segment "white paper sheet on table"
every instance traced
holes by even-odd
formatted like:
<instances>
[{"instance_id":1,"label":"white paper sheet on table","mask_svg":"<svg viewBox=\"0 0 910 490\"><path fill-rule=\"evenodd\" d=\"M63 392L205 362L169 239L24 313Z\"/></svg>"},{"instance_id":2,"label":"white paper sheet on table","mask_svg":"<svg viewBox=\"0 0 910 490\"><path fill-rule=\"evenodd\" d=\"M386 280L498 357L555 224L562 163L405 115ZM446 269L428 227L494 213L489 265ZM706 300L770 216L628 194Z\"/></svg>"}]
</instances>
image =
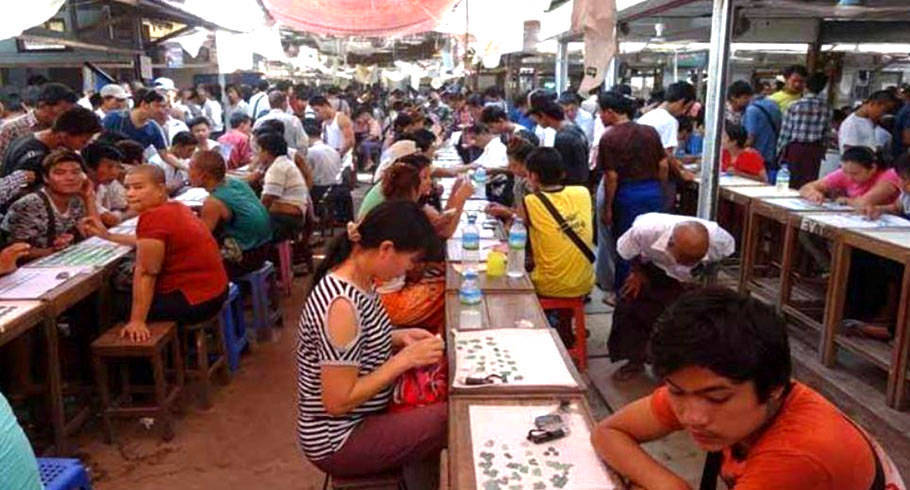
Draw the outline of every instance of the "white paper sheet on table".
<instances>
[{"instance_id":1,"label":"white paper sheet on table","mask_svg":"<svg viewBox=\"0 0 910 490\"><path fill-rule=\"evenodd\" d=\"M208 191L203 188L193 187L195 188L190 188L174 198L176 200L180 202L187 203L200 203L204 201L209 195Z\"/></svg>"},{"instance_id":2,"label":"white paper sheet on table","mask_svg":"<svg viewBox=\"0 0 910 490\"><path fill-rule=\"evenodd\" d=\"M470 212L475 212L479 213L484 211L489 204L489 202L485 200L470 200L465 203L463 210L462 217L466 216Z\"/></svg>"},{"instance_id":3,"label":"white paper sheet on table","mask_svg":"<svg viewBox=\"0 0 910 490\"><path fill-rule=\"evenodd\" d=\"M92 237L88 239L30 263L26 267L32 268L39 267L103 267L123 257L132 251L132 248L102 239L98 237Z\"/></svg>"},{"instance_id":4,"label":"white paper sheet on table","mask_svg":"<svg viewBox=\"0 0 910 490\"><path fill-rule=\"evenodd\" d=\"M453 385L460 388L478 387L477 385L467 386L463 380L468 376L486 377L492 374L506 374L506 386L560 386L571 387L578 386L559 351L549 329L534 329L497 328L480 331L454 331L454 345L449 347L455 349L456 369ZM490 318L491 325L496 326L497 318Z\"/></svg>"},{"instance_id":5,"label":"white paper sheet on table","mask_svg":"<svg viewBox=\"0 0 910 490\"><path fill-rule=\"evenodd\" d=\"M17 319L33 309L33 308L42 304L38 301L3 301L0 305L0 333L2 333L6 330L6 326L9 325Z\"/></svg>"},{"instance_id":6,"label":"white paper sheet on table","mask_svg":"<svg viewBox=\"0 0 910 490\"><path fill-rule=\"evenodd\" d=\"M0 299L7 300L30 299L38 299L44 294L83 272L89 272L93 268L81 267L47 267L45 268L21 268L12 273L0 278Z\"/></svg>"},{"instance_id":7,"label":"white paper sheet on table","mask_svg":"<svg viewBox=\"0 0 910 490\"><path fill-rule=\"evenodd\" d=\"M852 207L847 205L839 204L833 201L826 201L819 205L813 203L801 198L775 198L768 201L771 203L785 208L789 210L800 211L853 211Z\"/></svg>"},{"instance_id":8,"label":"white paper sheet on table","mask_svg":"<svg viewBox=\"0 0 910 490\"><path fill-rule=\"evenodd\" d=\"M763 182L734 175L721 175L719 178L719 186L757 186L768 185Z\"/></svg>"},{"instance_id":9,"label":"white paper sheet on table","mask_svg":"<svg viewBox=\"0 0 910 490\"><path fill-rule=\"evenodd\" d=\"M492 487L506 489L518 484L524 489L607 490L618 488L612 480L609 471L596 453L590 441L590 431L578 406L573 403L568 412L559 414L569 428L569 436L541 444L534 444L526 440L527 432L533 428L536 417L554 412L558 405L515 406L511 405L483 405L475 404L468 407L476 488L483 489ZM562 486L554 485L554 475L564 475L566 483ZM499 479L499 487L491 484ZM572 465L567 468L559 465ZM503 484L503 479L509 479Z\"/></svg>"},{"instance_id":10,"label":"white paper sheet on table","mask_svg":"<svg viewBox=\"0 0 910 490\"><path fill-rule=\"evenodd\" d=\"M895 227L910 228L910 221L894 215L882 215L878 220L871 220L861 215L857 214L828 213L804 217L802 229L811 229L813 223L817 223L840 228L861 228L865 229L876 228L886 228Z\"/></svg>"}]
</instances>

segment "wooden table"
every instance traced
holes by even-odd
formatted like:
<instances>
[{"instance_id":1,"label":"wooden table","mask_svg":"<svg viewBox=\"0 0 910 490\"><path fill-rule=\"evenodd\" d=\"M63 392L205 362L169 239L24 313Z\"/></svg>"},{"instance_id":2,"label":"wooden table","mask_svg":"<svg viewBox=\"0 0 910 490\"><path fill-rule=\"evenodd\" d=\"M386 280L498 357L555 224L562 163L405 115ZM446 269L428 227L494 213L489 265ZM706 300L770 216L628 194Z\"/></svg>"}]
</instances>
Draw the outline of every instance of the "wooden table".
<instances>
[{"instance_id":1,"label":"wooden table","mask_svg":"<svg viewBox=\"0 0 910 490\"><path fill-rule=\"evenodd\" d=\"M823 332L824 317L834 312L829 312L830 307L837 303L842 312L843 301L835 301L837 296L845 294L846 277L849 271L849 257L843 262L843 253L835 252L832 256L831 274L827 282L826 295L824 299L824 314L821 322L806 313L804 307L799 307L789 304L793 287L793 259L797 243L797 238L800 232L813 234L833 243L835 250L842 246L841 239L848 230L869 226L873 226L873 222L864 220L852 212L806 212L804 213L793 213L788 216L785 235L780 288L776 304L780 311L816 331ZM855 219L853 227L841 226L835 221L843 218ZM823 333L819 351L823 353L827 344ZM907 227L910 230L910 221L906 221Z\"/></svg>"},{"instance_id":2,"label":"wooden table","mask_svg":"<svg viewBox=\"0 0 910 490\"><path fill-rule=\"evenodd\" d=\"M759 236L762 224L771 223L785 229L791 215L806 212L832 212L843 211L843 207L831 205L821 206L812 204L800 198L753 198L749 207L741 254L742 262L740 272L739 291L744 294L752 293L770 303L778 304L779 290L754 282L754 276L757 254L760 244ZM784 234L784 246L781 263L792 259L793 247L787 249L786 244L796 240L796 233L792 236Z\"/></svg>"},{"instance_id":3,"label":"wooden table","mask_svg":"<svg viewBox=\"0 0 910 490\"><path fill-rule=\"evenodd\" d=\"M548 414L562 402L570 402L576 411L583 416L588 432L572 432L568 437L578 438L588 442L595 425L590 409L584 397L580 395L571 395L545 394L541 395L477 398L453 398L449 402L448 463L447 481L451 489L466 490L483 488L476 480L474 450L470 413L470 406L491 406L540 407L540 415ZM606 473L612 481L599 488L608 488L611 483L617 488L625 488L617 475L608 468L604 468ZM529 421L528 427L524 432L533 428L533 421ZM550 446L544 442L543 447ZM523 448L515 448L516 452Z\"/></svg>"},{"instance_id":4,"label":"wooden table","mask_svg":"<svg viewBox=\"0 0 910 490\"><path fill-rule=\"evenodd\" d=\"M63 403L62 376L59 355L57 318L70 308L102 288L106 277L101 271L78 275L43 295L41 299L45 306L43 320L48 337L48 375L51 392L52 418L56 451L60 454L68 454L67 438L78 430L89 417L90 413L89 407L82 407L72 419L66 420ZM99 298L99 305L105 299Z\"/></svg>"},{"instance_id":5,"label":"wooden table","mask_svg":"<svg viewBox=\"0 0 910 490\"><path fill-rule=\"evenodd\" d=\"M44 305L41 301L33 300L0 300L0 307L15 307L15 310L0 317L0 346L4 345L28 331L37 325L42 322L43 316Z\"/></svg>"},{"instance_id":6,"label":"wooden table","mask_svg":"<svg viewBox=\"0 0 910 490\"><path fill-rule=\"evenodd\" d=\"M910 309L910 230L847 230L842 235L842 239L836 243L824 319L820 352L823 363L830 367L836 363L836 347L842 347L868 360L888 373L888 382L886 392L886 403L893 408L901 409L906 399L906 386L910 340L909 329ZM903 266L899 305L893 342L893 348L889 349L887 343L860 337L849 337L838 333L842 320L851 260L852 249L859 249L895 261Z\"/></svg>"},{"instance_id":7,"label":"wooden table","mask_svg":"<svg viewBox=\"0 0 910 490\"><path fill-rule=\"evenodd\" d=\"M479 287L485 294L490 293L532 293L536 290L527 273L520 278L515 279L511 278L507 275L503 275L495 278L488 278L485 272L478 273ZM446 267L446 291L458 291L462 282L462 275L456 271L451 262L447 262Z\"/></svg>"},{"instance_id":8,"label":"wooden table","mask_svg":"<svg viewBox=\"0 0 910 490\"><path fill-rule=\"evenodd\" d=\"M530 328L550 328L549 324L536 296L534 293L499 293L484 294L480 307L481 315L481 329L513 327L521 320L529 320L531 324ZM446 291L446 324L448 329L458 329L461 312L464 307L460 302L457 291Z\"/></svg>"},{"instance_id":9,"label":"wooden table","mask_svg":"<svg viewBox=\"0 0 910 490\"><path fill-rule=\"evenodd\" d=\"M78 303L97 292L96 312L98 329L103 331L113 324L111 311L112 301L110 278L120 260L131 252L130 247L124 247L96 238L92 238L67 248L66 250L82 247L103 244L117 247L115 252L94 268L85 267L91 271L79 274L41 296L43 321L47 337L48 359L48 379L50 392L51 414L56 453L67 454L67 438L78 430L90 415L89 407L82 407L71 420L67 420L63 404L62 379L57 324L58 317ZM36 268L42 265L32 263L24 268ZM50 256L51 258L64 252L60 251Z\"/></svg>"},{"instance_id":10,"label":"wooden table","mask_svg":"<svg viewBox=\"0 0 910 490\"><path fill-rule=\"evenodd\" d=\"M780 190L773 186L766 185L750 186L722 185L719 190L720 204L729 203L729 207L718 209L718 223L735 237L737 241L737 250L742 252L746 240L747 222L752 201L761 198L778 198L799 197L798 191L791 189Z\"/></svg>"},{"instance_id":11,"label":"wooden table","mask_svg":"<svg viewBox=\"0 0 910 490\"><path fill-rule=\"evenodd\" d=\"M454 330L448 329L446 340L449 369L449 387L450 399L462 397L477 397L484 398L492 396L505 396L535 394L560 394L565 393L584 394L587 390L587 386L554 328L545 329L551 337L566 368L575 382L575 386L529 385L494 384L475 387L456 387L454 382L457 370ZM538 331L543 329L532 329Z\"/></svg>"}]
</instances>

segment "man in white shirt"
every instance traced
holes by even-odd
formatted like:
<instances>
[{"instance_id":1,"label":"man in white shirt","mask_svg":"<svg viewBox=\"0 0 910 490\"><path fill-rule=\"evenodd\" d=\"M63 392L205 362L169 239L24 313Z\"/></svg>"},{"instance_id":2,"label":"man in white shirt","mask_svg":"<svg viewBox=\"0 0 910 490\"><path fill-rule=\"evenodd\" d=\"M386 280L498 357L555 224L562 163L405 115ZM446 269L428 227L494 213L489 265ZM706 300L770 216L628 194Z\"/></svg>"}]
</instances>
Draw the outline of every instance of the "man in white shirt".
<instances>
[{"instance_id":1,"label":"man in white shirt","mask_svg":"<svg viewBox=\"0 0 910 490\"><path fill-rule=\"evenodd\" d=\"M217 141L210 139L211 131L207 117L198 117L189 121L188 126L191 132L195 138L197 143L197 152L206 151L216 151L220 153L221 149L220 145Z\"/></svg>"},{"instance_id":2,"label":"man in white shirt","mask_svg":"<svg viewBox=\"0 0 910 490\"><path fill-rule=\"evenodd\" d=\"M706 271L707 267L731 255L735 248L735 239L715 222L688 217L659 213L648 213L637 217L631 228L617 240L617 253L631 264L632 269L622 288L613 319L614 326L609 339L609 349L612 361L627 360L626 364L613 375L618 381L627 380L643 371L647 343L654 323L667 306L673 303L691 283L695 283Z\"/></svg>"},{"instance_id":3,"label":"man in white shirt","mask_svg":"<svg viewBox=\"0 0 910 490\"><path fill-rule=\"evenodd\" d=\"M861 106L843 121L838 131L838 140L839 148L841 155L850 146L864 146L878 152L882 150L876 135L876 126L883 116L899 103L895 96L890 91L883 90L872 93Z\"/></svg>"},{"instance_id":4,"label":"man in white shirt","mask_svg":"<svg viewBox=\"0 0 910 490\"><path fill-rule=\"evenodd\" d=\"M308 135L310 144L306 157L307 164L312 172L312 183L311 196L316 203L321 199L330 186L340 184L343 165L339 153L320 138L321 129L317 122L305 123L305 130Z\"/></svg>"},{"instance_id":5,"label":"man in white shirt","mask_svg":"<svg viewBox=\"0 0 910 490\"><path fill-rule=\"evenodd\" d=\"M574 122L584 133L588 141L589 146L594 145L594 130L595 124L594 117L587 111L580 107L581 101L579 95L573 92L567 91L560 95L558 102L565 113L566 119Z\"/></svg>"},{"instance_id":6,"label":"man in white shirt","mask_svg":"<svg viewBox=\"0 0 910 490\"><path fill-rule=\"evenodd\" d=\"M268 113L257 119L253 127L254 131L260 127L263 122L270 120L279 120L284 126L284 133L285 141L288 147L305 153L308 146L308 138L303 129L300 119L293 115L286 112L287 106L287 97L285 93L274 89L269 95L268 102L271 108Z\"/></svg>"},{"instance_id":7,"label":"man in white shirt","mask_svg":"<svg viewBox=\"0 0 910 490\"><path fill-rule=\"evenodd\" d=\"M250 98L248 106L249 113L248 114L254 121L271 110L268 94L269 84L266 80L261 80L257 85L257 91Z\"/></svg>"},{"instance_id":8,"label":"man in white shirt","mask_svg":"<svg viewBox=\"0 0 910 490\"><path fill-rule=\"evenodd\" d=\"M148 158L148 163L156 165L162 169L165 175L166 183L166 187L170 195L173 195L185 186L188 179L188 162L197 148L197 142L194 136L187 131L177 133L173 136L169 154L173 155L178 163L178 167L173 166L163 161L157 153Z\"/></svg>"},{"instance_id":9,"label":"man in white shirt","mask_svg":"<svg viewBox=\"0 0 910 490\"><path fill-rule=\"evenodd\" d=\"M215 133L219 135L224 132L224 115L221 103L213 98L212 89L208 86L200 84L197 89L197 93L199 98L202 103L202 109L204 114L209 120L211 124L211 130Z\"/></svg>"},{"instance_id":10,"label":"man in white shirt","mask_svg":"<svg viewBox=\"0 0 910 490\"><path fill-rule=\"evenodd\" d=\"M507 149L499 137L491 132L488 127L482 124L475 124L470 130L474 135L474 146L484 150L479 157L471 163L481 166L488 170L493 169L503 169L508 167Z\"/></svg>"},{"instance_id":11,"label":"man in white shirt","mask_svg":"<svg viewBox=\"0 0 910 490\"><path fill-rule=\"evenodd\" d=\"M263 180L262 195L262 203L269 211L276 241L280 241L294 238L304 224L310 202L309 191L304 176L291 159L286 156L287 150L285 141L277 133L267 132L257 137L257 144L260 150L259 161L266 169Z\"/></svg>"},{"instance_id":12,"label":"man in white shirt","mask_svg":"<svg viewBox=\"0 0 910 490\"><path fill-rule=\"evenodd\" d=\"M683 80L672 84L666 89L664 102L644 114L637 120L638 124L651 126L657 131L667 155L670 169L670 179L664 183L664 193L666 201L666 209L673 209L677 193L676 186L677 180L694 181L696 176L684 168L682 163L675 156L676 148L679 144L678 139L679 124L677 117L686 114L695 102L696 95L694 86Z\"/></svg>"}]
</instances>

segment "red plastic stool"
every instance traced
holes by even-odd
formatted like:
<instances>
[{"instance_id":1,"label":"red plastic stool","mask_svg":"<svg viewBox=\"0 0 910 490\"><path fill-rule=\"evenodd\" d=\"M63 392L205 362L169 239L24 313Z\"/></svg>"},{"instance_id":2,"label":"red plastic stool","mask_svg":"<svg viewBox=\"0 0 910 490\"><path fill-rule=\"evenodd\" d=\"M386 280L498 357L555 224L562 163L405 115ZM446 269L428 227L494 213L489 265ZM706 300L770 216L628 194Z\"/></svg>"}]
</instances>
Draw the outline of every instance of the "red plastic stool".
<instances>
[{"instance_id":1,"label":"red plastic stool","mask_svg":"<svg viewBox=\"0 0 910 490\"><path fill-rule=\"evenodd\" d=\"M584 297L566 298L539 297L539 301L543 310L568 310L572 311L572 320L574 324L574 328L575 342L573 347L567 350L576 363L580 371L585 372L587 368L587 335L584 308Z\"/></svg>"},{"instance_id":2,"label":"red plastic stool","mask_svg":"<svg viewBox=\"0 0 910 490\"><path fill-rule=\"evenodd\" d=\"M285 240L276 245L279 256L279 280L281 287L284 291L286 296L290 297L292 293L292 286L294 275L293 269L292 240Z\"/></svg>"}]
</instances>

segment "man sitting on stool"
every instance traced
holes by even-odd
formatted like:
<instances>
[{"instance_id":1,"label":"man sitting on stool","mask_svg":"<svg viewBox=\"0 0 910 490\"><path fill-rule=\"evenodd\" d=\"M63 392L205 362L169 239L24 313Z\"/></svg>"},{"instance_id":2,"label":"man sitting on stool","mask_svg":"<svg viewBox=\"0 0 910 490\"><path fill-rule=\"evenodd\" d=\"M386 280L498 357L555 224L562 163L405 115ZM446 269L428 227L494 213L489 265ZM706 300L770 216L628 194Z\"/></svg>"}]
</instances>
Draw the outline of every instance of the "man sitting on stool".
<instances>
[{"instance_id":1,"label":"man sitting on stool","mask_svg":"<svg viewBox=\"0 0 910 490\"><path fill-rule=\"evenodd\" d=\"M631 270L621 289L608 345L612 361L628 360L627 364L614 374L615 380L624 381L643 371L646 347L654 323L668 305L672 304L686 289L685 283L693 283L703 274L705 266L719 261L733 253L735 248L734 238L714 222L689 217L658 213L647 213L636 218L631 228L617 240L617 253L631 264Z\"/></svg>"}]
</instances>

